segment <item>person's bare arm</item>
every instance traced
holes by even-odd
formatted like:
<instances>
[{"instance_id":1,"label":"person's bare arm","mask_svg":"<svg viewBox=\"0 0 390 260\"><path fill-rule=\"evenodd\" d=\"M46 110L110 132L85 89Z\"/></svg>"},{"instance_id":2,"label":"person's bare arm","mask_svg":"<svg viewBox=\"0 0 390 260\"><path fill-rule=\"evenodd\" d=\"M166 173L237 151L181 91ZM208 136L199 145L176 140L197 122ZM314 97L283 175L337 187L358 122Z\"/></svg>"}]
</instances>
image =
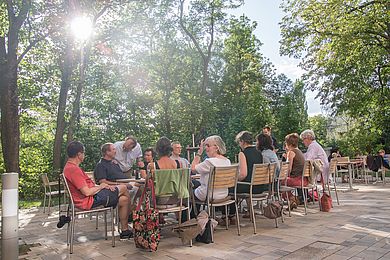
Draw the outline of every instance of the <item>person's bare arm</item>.
<instances>
[{"instance_id":1,"label":"person's bare arm","mask_svg":"<svg viewBox=\"0 0 390 260\"><path fill-rule=\"evenodd\" d=\"M245 154L242 152L240 152L238 156L239 168L239 178L238 176L239 181L241 181L245 179L247 175L247 164Z\"/></svg>"},{"instance_id":2,"label":"person's bare arm","mask_svg":"<svg viewBox=\"0 0 390 260\"><path fill-rule=\"evenodd\" d=\"M113 191L114 189L115 191L115 186L111 186L105 183L101 183L100 185L89 188L87 185L81 188L80 190L83 195L88 196L92 196L94 195L103 189L109 189Z\"/></svg>"},{"instance_id":3,"label":"person's bare arm","mask_svg":"<svg viewBox=\"0 0 390 260\"><path fill-rule=\"evenodd\" d=\"M289 162L288 167L288 174L290 174L292 169L292 166L295 155L295 153L291 151L288 151L287 156L287 161Z\"/></svg>"}]
</instances>

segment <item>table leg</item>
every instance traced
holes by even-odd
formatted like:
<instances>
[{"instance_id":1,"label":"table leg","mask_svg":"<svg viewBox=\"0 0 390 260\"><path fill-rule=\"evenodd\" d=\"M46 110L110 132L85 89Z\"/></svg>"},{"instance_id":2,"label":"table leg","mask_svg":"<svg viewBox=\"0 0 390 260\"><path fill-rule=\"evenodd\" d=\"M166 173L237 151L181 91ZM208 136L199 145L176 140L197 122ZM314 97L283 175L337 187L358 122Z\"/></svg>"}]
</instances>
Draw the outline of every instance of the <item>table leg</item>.
<instances>
[{"instance_id":1,"label":"table leg","mask_svg":"<svg viewBox=\"0 0 390 260\"><path fill-rule=\"evenodd\" d=\"M350 164L348 164L349 181L349 189L352 190L353 190L352 184L353 180L352 178L353 176L352 165Z\"/></svg>"}]
</instances>

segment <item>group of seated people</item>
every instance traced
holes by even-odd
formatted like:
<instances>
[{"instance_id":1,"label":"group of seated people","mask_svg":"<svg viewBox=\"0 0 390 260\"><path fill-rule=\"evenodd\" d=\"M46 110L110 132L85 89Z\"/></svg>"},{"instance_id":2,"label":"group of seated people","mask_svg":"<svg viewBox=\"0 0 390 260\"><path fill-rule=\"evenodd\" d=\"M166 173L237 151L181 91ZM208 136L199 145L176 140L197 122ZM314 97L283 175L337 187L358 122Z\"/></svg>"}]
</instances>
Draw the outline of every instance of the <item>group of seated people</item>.
<instances>
[{"instance_id":1,"label":"group of seated people","mask_svg":"<svg viewBox=\"0 0 390 260\"><path fill-rule=\"evenodd\" d=\"M184 158L180 157L181 147L180 142L172 142L166 137L162 137L157 141L155 149L149 148L144 150L143 160L136 160L142 156L141 146L133 136L128 136L124 141L102 144L101 149L102 158L97 164L94 171L95 184L79 166L83 161L85 149L82 143L78 141L71 142L67 147L68 160L64 168L63 172L69 186L76 207L86 210L104 205L105 199L103 190L109 190L116 193L119 198L118 205L121 228L120 239L127 239L133 236L133 232L128 228L129 217L132 213L139 188L135 183L121 184L115 180L129 178L134 166L140 169L142 177L146 177L147 171L155 169L171 169L191 167L191 172L200 175L199 181L194 181L194 195L196 200L205 201L208 190L208 180L210 171L213 166L228 166L232 163L226 156L226 145L220 136L212 135L201 141L197 152L191 164ZM241 151L238 155L239 171L238 181L251 182L253 164L270 163L277 163L276 175L278 175L280 166L274 145L275 141L271 137L270 132L264 132L256 136L256 146L253 145L253 135L247 131L241 131L235 139ZM304 160L315 159L324 159L324 172L326 175L329 164L325 152L315 140L315 136L312 130L305 130L300 137L295 133L287 135L285 139L287 151L286 157L289 162L289 176L287 180L287 185L301 185ZM234 204L229 210L228 218L222 220L222 225L226 225L227 220L232 225L236 225ZM214 190L213 199L222 199L228 196L228 190ZM249 185L237 184L237 193L249 193ZM261 193L268 190L268 185L259 185L254 187L253 193ZM304 155L298 148L299 137L308 148ZM299 204L299 201L294 200L295 196L290 195L294 204Z\"/></svg>"}]
</instances>

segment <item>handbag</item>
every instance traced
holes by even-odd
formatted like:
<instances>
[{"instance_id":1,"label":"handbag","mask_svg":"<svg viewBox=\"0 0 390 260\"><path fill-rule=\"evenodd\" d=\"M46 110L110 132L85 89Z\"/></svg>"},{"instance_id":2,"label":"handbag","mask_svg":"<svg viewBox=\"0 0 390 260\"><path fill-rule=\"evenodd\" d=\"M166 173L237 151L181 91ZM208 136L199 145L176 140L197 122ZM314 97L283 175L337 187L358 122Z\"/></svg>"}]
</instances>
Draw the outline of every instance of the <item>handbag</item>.
<instances>
[{"instance_id":1,"label":"handbag","mask_svg":"<svg viewBox=\"0 0 390 260\"><path fill-rule=\"evenodd\" d=\"M263 215L268 218L270 219L274 219L278 218L282 216L282 208L281 204L277 201L271 201L273 202L269 202L263 209Z\"/></svg>"},{"instance_id":2,"label":"handbag","mask_svg":"<svg viewBox=\"0 0 390 260\"><path fill-rule=\"evenodd\" d=\"M268 202L266 206L263 209L263 215L268 218L271 219L276 219L282 216L282 212L283 208L279 201L270 201L272 202ZM271 179L271 175L269 172L269 187L268 196L267 200L269 201L271 198L272 193L271 189L271 185L273 185L273 181Z\"/></svg>"},{"instance_id":3,"label":"handbag","mask_svg":"<svg viewBox=\"0 0 390 260\"><path fill-rule=\"evenodd\" d=\"M159 215L158 211L156 208L156 198L154 188L154 184L152 179L148 179L145 183L145 187L143 191L135 211L133 213L134 243L137 248L149 249L151 251L156 251L160 240ZM146 194L148 189L150 189L154 208L150 208L149 194ZM141 211L141 205L145 202L145 206Z\"/></svg>"},{"instance_id":4,"label":"handbag","mask_svg":"<svg viewBox=\"0 0 390 260\"><path fill-rule=\"evenodd\" d=\"M325 192L324 180L322 174L321 175L321 181L323 189L323 195L321 197L320 201L321 207L321 211L328 212L331 210L332 206L332 199L330 195Z\"/></svg>"},{"instance_id":5,"label":"handbag","mask_svg":"<svg viewBox=\"0 0 390 260\"><path fill-rule=\"evenodd\" d=\"M213 241L212 236L212 230L211 219L208 219L207 223L203 232L203 233L197 235L195 239L198 242L200 242L208 244L212 242Z\"/></svg>"}]
</instances>

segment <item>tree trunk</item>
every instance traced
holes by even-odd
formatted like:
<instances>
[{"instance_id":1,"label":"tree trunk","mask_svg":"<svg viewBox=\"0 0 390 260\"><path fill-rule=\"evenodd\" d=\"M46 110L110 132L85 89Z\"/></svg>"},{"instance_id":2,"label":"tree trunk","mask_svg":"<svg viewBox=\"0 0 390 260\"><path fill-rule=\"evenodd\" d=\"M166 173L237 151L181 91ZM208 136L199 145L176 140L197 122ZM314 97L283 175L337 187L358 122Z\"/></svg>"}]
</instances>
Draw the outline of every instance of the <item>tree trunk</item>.
<instances>
[{"instance_id":1,"label":"tree trunk","mask_svg":"<svg viewBox=\"0 0 390 260\"><path fill-rule=\"evenodd\" d=\"M53 170L56 171L60 170L62 168L61 159L62 158L61 154L63 141L63 137L65 129L65 120L66 104L68 92L71 84L71 80L73 65L73 41L70 34L67 38L64 56L64 61L62 65L61 86L59 98L57 117L57 123L55 136L53 150Z\"/></svg>"},{"instance_id":2,"label":"tree trunk","mask_svg":"<svg viewBox=\"0 0 390 260\"><path fill-rule=\"evenodd\" d=\"M73 105L72 113L70 118L69 123L67 138L67 143L71 142L73 139L74 130L76 126L76 122L80 116L80 102L83 88L85 80L85 72L87 68L88 63L91 49L91 42L89 41L85 44L86 45L81 47L80 59L79 74L79 79L76 91L76 96L74 100Z\"/></svg>"},{"instance_id":3,"label":"tree trunk","mask_svg":"<svg viewBox=\"0 0 390 260\"><path fill-rule=\"evenodd\" d=\"M2 149L6 171L9 172L16 172L20 173L19 162L20 131L19 126L19 104L17 78L18 60L17 55L19 40L19 34L21 27L26 19L28 11L30 10L30 1L24 0L18 9L19 11L17 16L12 2L7 2L7 7L9 23L7 38L7 46L6 43L5 37L0 37L0 86L1 130L1 135Z\"/></svg>"},{"instance_id":4,"label":"tree trunk","mask_svg":"<svg viewBox=\"0 0 390 260\"><path fill-rule=\"evenodd\" d=\"M4 52L6 48L2 48L0 56L1 56L0 80L1 98L0 97L1 105L1 134L2 150L4 158L5 167L7 172L20 172L19 165L19 154L20 136L18 108L19 102L18 97L17 74L17 59L16 52L9 52L7 56ZM3 37L1 44L4 45Z\"/></svg>"}]
</instances>

